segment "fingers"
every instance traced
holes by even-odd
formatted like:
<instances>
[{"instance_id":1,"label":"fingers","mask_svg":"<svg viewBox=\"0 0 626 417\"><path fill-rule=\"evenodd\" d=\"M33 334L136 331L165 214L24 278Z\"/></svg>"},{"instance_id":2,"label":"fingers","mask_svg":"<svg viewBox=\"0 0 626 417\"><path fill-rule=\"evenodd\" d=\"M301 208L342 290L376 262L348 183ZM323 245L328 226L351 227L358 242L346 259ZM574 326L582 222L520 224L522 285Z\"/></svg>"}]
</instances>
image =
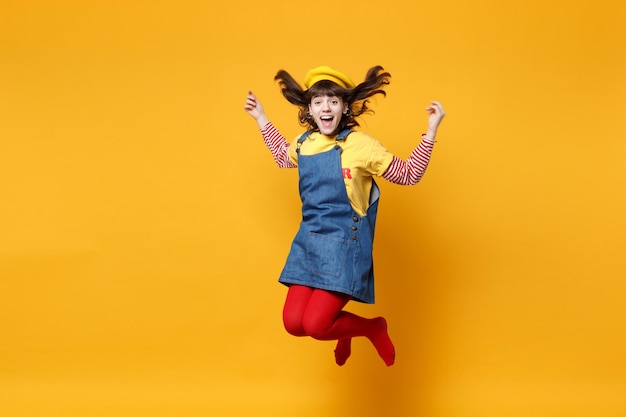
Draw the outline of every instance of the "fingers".
<instances>
[{"instance_id":1,"label":"fingers","mask_svg":"<svg viewBox=\"0 0 626 417\"><path fill-rule=\"evenodd\" d=\"M426 108L427 111L443 111L443 107L440 102L436 101L431 101L431 105Z\"/></svg>"},{"instance_id":2,"label":"fingers","mask_svg":"<svg viewBox=\"0 0 626 417\"><path fill-rule=\"evenodd\" d=\"M431 101L431 105L426 108L426 111L430 114L435 114L439 115L443 117L445 114L445 112L441 103L437 101Z\"/></svg>"},{"instance_id":3,"label":"fingers","mask_svg":"<svg viewBox=\"0 0 626 417\"><path fill-rule=\"evenodd\" d=\"M249 91L247 96L246 99L246 105L243 107L247 110L251 110L257 107L257 100L256 96L251 92L253 91Z\"/></svg>"}]
</instances>

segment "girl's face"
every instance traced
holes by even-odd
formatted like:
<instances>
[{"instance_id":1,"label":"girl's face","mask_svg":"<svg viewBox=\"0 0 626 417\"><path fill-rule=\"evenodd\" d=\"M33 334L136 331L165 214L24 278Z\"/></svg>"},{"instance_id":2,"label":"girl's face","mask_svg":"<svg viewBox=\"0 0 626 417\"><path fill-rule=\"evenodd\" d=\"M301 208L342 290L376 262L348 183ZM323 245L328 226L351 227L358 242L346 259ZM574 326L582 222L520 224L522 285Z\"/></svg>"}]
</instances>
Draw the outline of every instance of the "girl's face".
<instances>
[{"instance_id":1,"label":"girl's face","mask_svg":"<svg viewBox=\"0 0 626 417\"><path fill-rule=\"evenodd\" d=\"M328 136L335 134L340 121L348 106L340 97L334 96L320 95L312 98L309 107L309 111L313 119L319 128L320 132L321 133Z\"/></svg>"}]
</instances>

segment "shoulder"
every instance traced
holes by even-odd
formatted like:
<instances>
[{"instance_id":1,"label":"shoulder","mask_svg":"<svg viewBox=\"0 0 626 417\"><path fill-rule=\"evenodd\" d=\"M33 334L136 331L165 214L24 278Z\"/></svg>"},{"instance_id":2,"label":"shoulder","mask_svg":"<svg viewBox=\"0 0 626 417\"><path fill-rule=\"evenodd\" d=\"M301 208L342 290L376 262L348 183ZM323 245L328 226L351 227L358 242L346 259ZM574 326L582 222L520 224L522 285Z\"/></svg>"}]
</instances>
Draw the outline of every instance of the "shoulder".
<instances>
[{"instance_id":1,"label":"shoulder","mask_svg":"<svg viewBox=\"0 0 626 417\"><path fill-rule=\"evenodd\" d=\"M360 131L355 131L350 135L345 147L350 148L351 153L357 158L363 161L369 172L374 175L381 175L389 165L393 159L394 155L385 148L379 141L368 134Z\"/></svg>"},{"instance_id":2,"label":"shoulder","mask_svg":"<svg viewBox=\"0 0 626 417\"><path fill-rule=\"evenodd\" d=\"M367 133L362 131L355 130L350 133L348 137L351 139L356 139L365 141L369 142L376 141L376 139L371 136Z\"/></svg>"},{"instance_id":3,"label":"shoulder","mask_svg":"<svg viewBox=\"0 0 626 417\"><path fill-rule=\"evenodd\" d=\"M380 145L380 143L375 138L364 132L360 131L352 131L348 136L345 141L346 146L351 148L370 149L373 147Z\"/></svg>"},{"instance_id":4,"label":"shoulder","mask_svg":"<svg viewBox=\"0 0 626 417\"><path fill-rule=\"evenodd\" d=\"M378 151L384 151L385 149L381 143L376 139L370 135L364 132L360 131L353 131L348 137L346 141L346 145L351 148L358 148L364 151L371 152L375 150Z\"/></svg>"}]
</instances>

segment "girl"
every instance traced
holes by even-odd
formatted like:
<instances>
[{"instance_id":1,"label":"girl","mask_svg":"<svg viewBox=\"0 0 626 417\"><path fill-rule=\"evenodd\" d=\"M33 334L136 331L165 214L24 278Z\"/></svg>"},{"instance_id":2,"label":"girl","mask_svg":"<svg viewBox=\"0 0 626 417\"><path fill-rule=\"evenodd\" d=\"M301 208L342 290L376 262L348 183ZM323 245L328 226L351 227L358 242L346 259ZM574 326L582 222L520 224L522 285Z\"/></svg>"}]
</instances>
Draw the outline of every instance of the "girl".
<instances>
[{"instance_id":1,"label":"girl","mask_svg":"<svg viewBox=\"0 0 626 417\"><path fill-rule=\"evenodd\" d=\"M374 303L372 247L380 191L372 176L380 176L395 184L414 185L421 179L428 165L438 127L445 114L440 103L433 101L426 109L428 116L428 131L406 161L397 158L372 137L353 128L358 126L357 118L368 111L368 99L376 94L387 95L383 89L389 83L390 75L379 66L370 69L363 82L356 85L347 75L323 65L309 71L304 78L304 89L283 69L275 77L285 98L299 108L299 122L308 130L289 144L268 119L260 102L251 91L247 96L245 109L256 121L277 165L282 168L298 168L300 197L302 201L302 220L279 280L289 288L283 311L283 321L287 331L294 336L309 336L319 340L337 340L335 359L338 365L343 365L351 354L351 338L359 336L367 337L388 367L395 362L395 350L387 330L387 321L382 317L368 319L343 310L349 300Z\"/></svg>"}]
</instances>

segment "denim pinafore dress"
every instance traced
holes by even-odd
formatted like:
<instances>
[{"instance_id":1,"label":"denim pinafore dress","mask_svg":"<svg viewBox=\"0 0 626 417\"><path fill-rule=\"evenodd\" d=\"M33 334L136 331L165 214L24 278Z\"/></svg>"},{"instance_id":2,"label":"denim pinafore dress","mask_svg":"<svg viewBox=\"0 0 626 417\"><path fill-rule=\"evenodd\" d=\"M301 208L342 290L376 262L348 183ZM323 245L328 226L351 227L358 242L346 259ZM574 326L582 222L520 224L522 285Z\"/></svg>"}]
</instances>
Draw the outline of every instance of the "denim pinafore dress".
<instances>
[{"instance_id":1,"label":"denim pinafore dress","mask_svg":"<svg viewBox=\"0 0 626 417\"><path fill-rule=\"evenodd\" d=\"M335 145L331 150L312 155L301 155L299 148L311 132L306 132L297 140L298 154L299 188L302 205L302 221L293 242L279 281L288 286L294 284L343 293L351 295L353 300L368 303L374 303L374 282L372 253L374 234L380 191L374 180L370 197L370 203L365 216L361 216L355 212L349 201L342 172L341 157L342 149L341 145L352 130L344 130L337 136Z\"/></svg>"}]
</instances>

